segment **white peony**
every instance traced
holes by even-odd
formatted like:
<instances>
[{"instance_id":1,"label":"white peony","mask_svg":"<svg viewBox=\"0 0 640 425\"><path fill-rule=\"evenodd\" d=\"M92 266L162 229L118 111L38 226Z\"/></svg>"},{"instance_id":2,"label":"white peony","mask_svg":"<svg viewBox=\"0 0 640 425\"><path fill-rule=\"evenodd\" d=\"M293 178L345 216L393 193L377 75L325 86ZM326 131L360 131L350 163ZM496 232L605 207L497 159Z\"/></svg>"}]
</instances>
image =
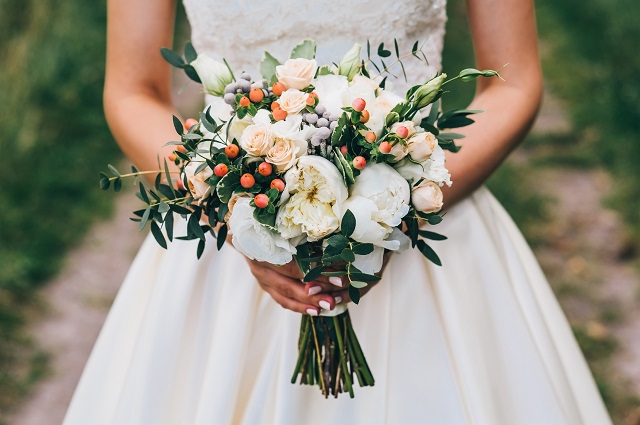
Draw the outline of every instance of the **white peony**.
<instances>
[{"instance_id":1,"label":"white peony","mask_svg":"<svg viewBox=\"0 0 640 425\"><path fill-rule=\"evenodd\" d=\"M283 265L289 263L296 252L296 248L287 240L280 235L270 230L254 219L253 214L254 208L250 206L251 198L239 197L236 201L231 215L228 222L230 232L232 235L232 243L235 248L249 258L259 261L267 262L277 265Z\"/></svg>"},{"instance_id":2,"label":"white peony","mask_svg":"<svg viewBox=\"0 0 640 425\"><path fill-rule=\"evenodd\" d=\"M295 89L289 89L284 91L281 96L278 100L280 107L289 114L296 114L303 110L307 106L306 101L309 96L308 94L299 90Z\"/></svg>"},{"instance_id":3,"label":"white peony","mask_svg":"<svg viewBox=\"0 0 640 425\"><path fill-rule=\"evenodd\" d=\"M195 60L190 63L190 64L196 71L205 89L209 94L220 97L224 95L224 88L234 80L231 73L226 65L211 58L204 54L199 54Z\"/></svg>"},{"instance_id":4,"label":"white peony","mask_svg":"<svg viewBox=\"0 0 640 425\"><path fill-rule=\"evenodd\" d=\"M342 109L343 105L342 100L342 94L349 89L349 84L346 76L329 74L320 76L311 83L314 85L314 92L318 95L319 105L324 106L330 114L338 116L343 113Z\"/></svg>"},{"instance_id":5,"label":"white peony","mask_svg":"<svg viewBox=\"0 0 640 425\"><path fill-rule=\"evenodd\" d=\"M372 104L367 104L367 109L370 114L370 118L366 125L377 135L379 136L381 131L384 126L386 118L390 111L399 103L403 102L405 99L397 95L390 91L384 90L375 99Z\"/></svg>"},{"instance_id":6,"label":"white peony","mask_svg":"<svg viewBox=\"0 0 640 425\"><path fill-rule=\"evenodd\" d=\"M437 143L429 159L420 163L416 163L411 161L407 158L394 165L397 172L408 181L413 186L417 185L424 179L435 182L440 186L444 184L451 186L450 174L445 165L445 155L443 150Z\"/></svg>"},{"instance_id":7,"label":"white peony","mask_svg":"<svg viewBox=\"0 0 640 425\"><path fill-rule=\"evenodd\" d=\"M406 180L395 170L389 165L383 163L367 165L356 179L351 189L351 195L344 204L343 214L349 208L356 218L356 227L351 237L358 242L369 243L392 250L399 250L401 243L397 240L387 239L394 227L399 225L409 210L410 188Z\"/></svg>"},{"instance_id":8,"label":"white peony","mask_svg":"<svg viewBox=\"0 0 640 425\"><path fill-rule=\"evenodd\" d=\"M354 77L350 83L348 89L342 93L341 97L343 106L348 107L352 106L353 101L357 98L361 98L365 100L367 107L375 101L376 92L378 88L378 84L369 78L358 74L354 76Z\"/></svg>"},{"instance_id":9,"label":"white peony","mask_svg":"<svg viewBox=\"0 0 640 425\"><path fill-rule=\"evenodd\" d=\"M287 88L301 90L309 86L316 73L318 67L317 62L313 59L296 58L287 60L284 65L276 66L276 75L279 81L283 83Z\"/></svg>"},{"instance_id":10,"label":"white peony","mask_svg":"<svg viewBox=\"0 0 640 425\"><path fill-rule=\"evenodd\" d=\"M297 164L286 173L284 177L286 185L281 198L280 206L276 218L276 226L283 237L300 241L305 238L310 241L318 240L336 231L340 225L341 207L349 194L340 173L333 163L319 156L303 156L298 160Z\"/></svg>"},{"instance_id":11,"label":"white peony","mask_svg":"<svg viewBox=\"0 0 640 425\"><path fill-rule=\"evenodd\" d=\"M430 181L425 181L412 190L411 201L416 210L428 213L438 212L443 207L443 195L440 188L437 184Z\"/></svg>"}]
</instances>

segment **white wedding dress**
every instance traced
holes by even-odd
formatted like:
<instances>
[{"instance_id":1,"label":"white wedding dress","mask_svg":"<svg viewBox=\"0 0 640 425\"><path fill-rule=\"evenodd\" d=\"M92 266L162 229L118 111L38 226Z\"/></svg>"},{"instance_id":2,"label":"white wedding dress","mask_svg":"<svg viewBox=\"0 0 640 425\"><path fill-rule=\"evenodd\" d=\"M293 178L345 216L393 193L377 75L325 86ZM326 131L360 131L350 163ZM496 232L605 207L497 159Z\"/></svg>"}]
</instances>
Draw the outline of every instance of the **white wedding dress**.
<instances>
[{"instance_id":1,"label":"white wedding dress","mask_svg":"<svg viewBox=\"0 0 640 425\"><path fill-rule=\"evenodd\" d=\"M352 320L376 380L375 387L356 388L356 398L324 399L317 387L289 383L296 360L300 316L280 307L258 286L241 255L228 245L218 252L212 243L198 262L194 242L174 241L165 251L149 236L137 256L111 310L70 405L64 425L89 425L358 424L499 425L610 424L610 420L569 326L532 253L510 218L484 187L452 209L435 229L450 239L432 244L445 264L440 268L425 260L416 249L393 255L380 283L357 305L350 306ZM395 36L408 49L414 40L424 40L430 68L416 61L407 62L407 73L414 82L423 82L439 68L446 13L444 0L365 0L313 1L185 0L195 48L219 59L224 56L235 69L247 69L257 78L256 66L264 49L283 59L298 41L308 37L317 39L319 63L337 61L355 42L392 43Z\"/></svg>"}]
</instances>

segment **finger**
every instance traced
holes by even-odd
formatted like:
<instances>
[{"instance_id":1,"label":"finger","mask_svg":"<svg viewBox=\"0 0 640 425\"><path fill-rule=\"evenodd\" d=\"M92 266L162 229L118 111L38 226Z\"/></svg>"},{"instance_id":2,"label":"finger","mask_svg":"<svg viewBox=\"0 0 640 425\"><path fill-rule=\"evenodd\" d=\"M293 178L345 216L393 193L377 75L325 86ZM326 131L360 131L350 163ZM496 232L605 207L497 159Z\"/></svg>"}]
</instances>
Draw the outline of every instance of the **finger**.
<instances>
[{"instance_id":1,"label":"finger","mask_svg":"<svg viewBox=\"0 0 640 425\"><path fill-rule=\"evenodd\" d=\"M304 304L307 304L329 310L335 309L335 300L331 295L325 294L310 294L308 289L305 289L306 285L304 285L298 280L287 277L269 268L265 268L260 271L258 279L262 286L266 286L277 292L283 296L297 301Z\"/></svg>"},{"instance_id":2,"label":"finger","mask_svg":"<svg viewBox=\"0 0 640 425\"><path fill-rule=\"evenodd\" d=\"M272 288L267 286L265 290L278 304L287 309L298 313L305 314L313 316L317 316L319 313L319 307L311 305L300 302L291 298L286 297L277 291Z\"/></svg>"}]
</instances>

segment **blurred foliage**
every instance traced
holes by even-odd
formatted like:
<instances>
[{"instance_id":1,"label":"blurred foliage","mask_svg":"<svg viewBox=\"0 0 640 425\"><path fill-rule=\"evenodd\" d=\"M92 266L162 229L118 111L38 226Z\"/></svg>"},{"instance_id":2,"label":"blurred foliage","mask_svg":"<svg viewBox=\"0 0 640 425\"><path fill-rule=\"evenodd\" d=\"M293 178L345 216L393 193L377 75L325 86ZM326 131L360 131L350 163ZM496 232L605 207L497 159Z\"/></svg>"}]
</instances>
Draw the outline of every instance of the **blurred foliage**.
<instances>
[{"instance_id":1,"label":"blurred foliage","mask_svg":"<svg viewBox=\"0 0 640 425\"><path fill-rule=\"evenodd\" d=\"M102 162L115 159L118 151L109 134L102 112L102 92L104 65L106 2L34 0L0 0L0 90L3 100L0 104L0 149L3 153L0 179L2 186L0 193L0 411L4 410L26 391L41 369L43 361L21 328L33 298L33 290L58 270L67 248L81 237L92 220L108 211L112 200L102 194L97 186L96 157Z\"/></svg>"}]
</instances>

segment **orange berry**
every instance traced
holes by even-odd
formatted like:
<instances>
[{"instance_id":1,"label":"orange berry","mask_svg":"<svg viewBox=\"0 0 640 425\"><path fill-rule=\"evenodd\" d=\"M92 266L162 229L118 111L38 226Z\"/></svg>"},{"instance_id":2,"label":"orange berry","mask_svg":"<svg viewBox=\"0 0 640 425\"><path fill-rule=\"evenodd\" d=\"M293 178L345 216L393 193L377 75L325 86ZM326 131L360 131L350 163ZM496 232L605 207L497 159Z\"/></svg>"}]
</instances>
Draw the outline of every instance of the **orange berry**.
<instances>
[{"instance_id":1,"label":"orange berry","mask_svg":"<svg viewBox=\"0 0 640 425\"><path fill-rule=\"evenodd\" d=\"M195 119L193 118L189 118L186 120L184 125L187 131L194 125L198 123L199 122Z\"/></svg>"},{"instance_id":2,"label":"orange berry","mask_svg":"<svg viewBox=\"0 0 640 425\"><path fill-rule=\"evenodd\" d=\"M230 159L235 159L238 155L240 150L238 146L234 144L230 144L225 147L224 151L226 156Z\"/></svg>"},{"instance_id":3,"label":"orange berry","mask_svg":"<svg viewBox=\"0 0 640 425\"><path fill-rule=\"evenodd\" d=\"M355 169L362 170L366 165L366 161L364 157L360 156L356 156L353 161L352 163Z\"/></svg>"},{"instance_id":4,"label":"orange berry","mask_svg":"<svg viewBox=\"0 0 640 425\"><path fill-rule=\"evenodd\" d=\"M248 107L250 104L250 99L245 96L244 96L240 99L239 104L242 107Z\"/></svg>"},{"instance_id":5,"label":"orange berry","mask_svg":"<svg viewBox=\"0 0 640 425\"><path fill-rule=\"evenodd\" d=\"M223 163L220 163L215 166L213 171L216 176L221 177L225 176L228 172L228 167L227 165Z\"/></svg>"},{"instance_id":6,"label":"orange berry","mask_svg":"<svg viewBox=\"0 0 640 425\"><path fill-rule=\"evenodd\" d=\"M183 153L186 152L186 149L184 145L179 145L176 147L176 151Z\"/></svg>"},{"instance_id":7,"label":"orange berry","mask_svg":"<svg viewBox=\"0 0 640 425\"><path fill-rule=\"evenodd\" d=\"M308 96L306 100L306 104L309 106L315 106L316 100L314 97L310 96Z\"/></svg>"},{"instance_id":8,"label":"orange berry","mask_svg":"<svg viewBox=\"0 0 640 425\"><path fill-rule=\"evenodd\" d=\"M407 136L408 138L409 131L407 127L403 126L399 126L395 131L397 136L402 139L405 139Z\"/></svg>"},{"instance_id":9,"label":"orange berry","mask_svg":"<svg viewBox=\"0 0 640 425\"><path fill-rule=\"evenodd\" d=\"M390 153L392 149L392 145L387 141L385 141L380 144L379 149L383 154L388 154Z\"/></svg>"},{"instance_id":10,"label":"orange berry","mask_svg":"<svg viewBox=\"0 0 640 425\"><path fill-rule=\"evenodd\" d=\"M376 138L376 134L374 132L370 131L365 134L365 138L367 142L371 143L375 142Z\"/></svg>"},{"instance_id":11,"label":"orange berry","mask_svg":"<svg viewBox=\"0 0 640 425\"><path fill-rule=\"evenodd\" d=\"M366 123L368 122L370 118L370 114L368 110L364 110L363 112L362 110L362 115L360 119L361 124L362 123Z\"/></svg>"},{"instance_id":12,"label":"orange berry","mask_svg":"<svg viewBox=\"0 0 640 425\"><path fill-rule=\"evenodd\" d=\"M358 112L362 112L365 108L366 106L366 102L364 99L360 98L356 98L352 103L352 106L354 110Z\"/></svg>"},{"instance_id":13,"label":"orange berry","mask_svg":"<svg viewBox=\"0 0 640 425\"><path fill-rule=\"evenodd\" d=\"M177 158L177 157L173 152L171 155L170 153L167 157L169 161L174 162Z\"/></svg>"},{"instance_id":14,"label":"orange berry","mask_svg":"<svg viewBox=\"0 0 640 425\"><path fill-rule=\"evenodd\" d=\"M249 173L246 173L242 175L240 179L240 183L242 187L248 189L254 186L255 182L255 179L253 175Z\"/></svg>"},{"instance_id":15,"label":"orange berry","mask_svg":"<svg viewBox=\"0 0 640 425\"><path fill-rule=\"evenodd\" d=\"M275 188L280 192L282 192L283 191L285 187L285 183L280 179L276 178L277 179L272 180L270 186L270 188Z\"/></svg>"},{"instance_id":16,"label":"orange berry","mask_svg":"<svg viewBox=\"0 0 640 425\"><path fill-rule=\"evenodd\" d=\"M251 101L255 103L261 102L263 100L264 96L262 89L257 88L253 88L250 92L249 96Z\"/></svg>"},{"instance_id":17,"label":"orange berry","mask_svg":"<svg viewBox=\"0 0 640 425\"><path fill-rule=\"evenodd\" d=\"M343 145L340 149L343 156L346 156L348 151L348 149L346 145Z\"/></svg>"},{"instance_id":18,"label":"orange berry","mask_svg":"<svg viewBox=\"0 0 640 425\"><path fill-rule=\"evenodd\" d=\"M272 89L273 93L277 96L281 96L284 91L286 90L286 86L282 83L281 82L277 82L273 85Z\"/></svg>"},{"instance_id":19,"label":"orange berry","mask_svg":"<svg viewBox=\"0 0 640 425\"><path fill-rule=\"evenodd\" d=\"M273 165L267 162L263 162L259 164L258 169L259 174L263 176L267 176L271 175L273 171Z\"/></svg>"},{"instance_id":20,"label":"orange berry","mask_svg":"<svg viewBox=\"0 0 640 425\"><path fill-rule=\"evenodd\" d=\"M310 94L309 92L309 96L313 97L317 99L318 97L318 96L315 92L311 92Z\"/></svg>"},{"instance_id":21,"label":"orange berry","mask_svg":"<svg viewBox=\"0 0 640 425\"><path fill-rule=\"evenodd\" d=\"M269 203L269 199L267 195L263 194L259 194L254 197L254 202L257 208L263 209L267 207Z\"/></svg>"},{"instance_id":22,"label":"orange berry","mask_svg":"<svg viewBox=\"0 0 640 425\"><path fill-rule=\"evenodd\" d=\"M276 109L272 112L273 116L276 121L280 121L286 119L287 115L288 115L287 112L280 108L279 108L277 109Z\"/></svg>"},{"instance_id":23,"label":"orange berry","mask_svg":"<svg viewBox=\"0 0 640 425\"><path fill-rule=\"evenodd\" d=\"M281 108L280 104L276 101L272 102L270 107L273 112L275 109L279 109Z\"/></svg>"},{"instance_id":24,"label":"orange berry","mask_svg":"<svg viewBox=\"0 0 640 425\"><path fill-rule=\"evenodd\" d=\"M177 180L176 183L177 188L180 190L186 190L186 189L182 180Z\"/></svg>"}]
</instances>

